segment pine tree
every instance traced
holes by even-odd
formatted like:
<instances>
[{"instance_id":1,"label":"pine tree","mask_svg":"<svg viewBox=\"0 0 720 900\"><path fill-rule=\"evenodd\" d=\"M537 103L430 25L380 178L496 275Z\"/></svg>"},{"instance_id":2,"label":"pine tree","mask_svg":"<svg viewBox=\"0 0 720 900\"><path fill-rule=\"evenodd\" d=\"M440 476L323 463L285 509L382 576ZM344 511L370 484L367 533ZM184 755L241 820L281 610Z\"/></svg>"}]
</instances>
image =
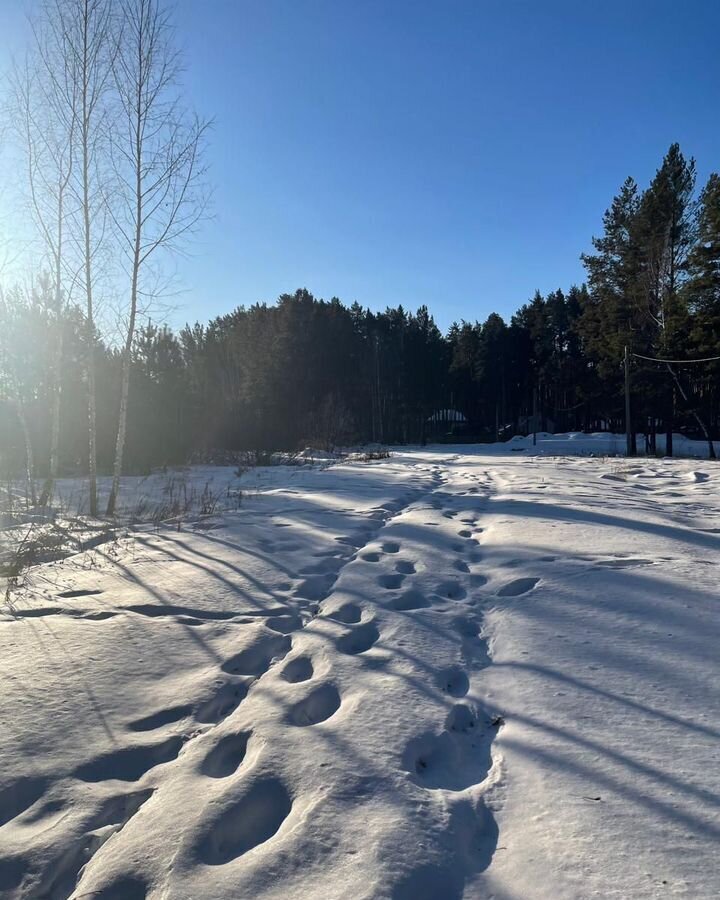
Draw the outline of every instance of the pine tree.
<instances>
[{"instance_id":1,"label":"pine tree","mask_svg":"<svg viewBox=\"0 0 720 900\"><path fill-rule=\"evenodd\" d=\"M698 319L697 332L701 339L701 352L714 352L720 347L720 175L712 173L701 194L698 211L697 240L690 254L687 267L689 278L686 289L686 296L689 307Z\"/></svg>"},{"instance_id":2,"label":"pine tree","mask_svg":"<svg viewBox=\"0 0 720 900\"><path fill-rule=\"evenodd\" d=\"M699 357L712 357L720 354L720 175L712 173L700 196L697 223L697 239L688 261L688 281L686 287L687 304L693 319L693 347ZM720 361L702 365L702 390L710 409L710 421L717 421L717 386L720 379Z\"/></svg>"},{"instance_id":3,"label":"pine tree","mask_svg":"<svg viewBox=\"0 0 720 900\"><path fill-rule=\"evenodd\" d=\"M693 198L695 186L695 162L684 158L678 144L672 144L648 189L643 195L638 212L636 227L641 248L642 268L642 297L651 323L654 327L653 351L664 359L680 357L687 344L686 336L690 330L690 322L684 287L696 234L696 205ZM679 395L686 411L694 418L708 443L710 457L716 456L708 425L699 407L699 403L687 378L675 364L666 361L665 367L669 377L666 390L666 453L672 454L673 413L675 391Z\"/></svg>"},{"instance_id":4,"label":"pine tree","mask_svg":"<svg viewBox=\"0 0 720 900\"><path fill-rule=\"evenodd\" d=\"M588 274L588 301L584 307L579 327L585 350L604 387L597 412L604 421L619 426L623 416L623 386L621 364L625 347L642 352L648 349L646 327L639 300L641 283L640 249L637 238L637 218L640 201L636 182L628 176L603 218L603 235L592 239L595 254L582 254L582 260Z\"/></svg>"}]
</instances>

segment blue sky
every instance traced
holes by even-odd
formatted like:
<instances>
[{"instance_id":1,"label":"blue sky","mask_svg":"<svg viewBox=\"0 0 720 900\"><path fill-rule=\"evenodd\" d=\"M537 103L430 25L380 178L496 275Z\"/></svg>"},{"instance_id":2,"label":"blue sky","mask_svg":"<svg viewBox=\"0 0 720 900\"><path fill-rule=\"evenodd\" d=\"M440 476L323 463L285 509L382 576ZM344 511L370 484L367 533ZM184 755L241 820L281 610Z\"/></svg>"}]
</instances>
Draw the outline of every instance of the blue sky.
<instances>
[{"instance_id":1,"label":"blue sky","mask_svg":"<svg viewBox=\"0 0 720 900\"><path fill-rule=\"evenodd\" d=\"M673 140L697 159L700 179L720 166L720 51L720 3L704 0L679 3L662 0L543 2L463 0L180 0L176 5L177 36L187 55L186 88L199 111L216 119L208 155L215 189L214 216L194 241L190 257L176 264L185 291L171 320L202 319L306 285L314 294L380 308L400 303L412 309L426 302L444 329L455 319L484 319L492 310L508 316L538 289L543 292L583 280L579 256L599 230L603 212L628 173L645 185ZM15 14L1 3L0 28L12 28Z\"/></svg>"}]
</instances>

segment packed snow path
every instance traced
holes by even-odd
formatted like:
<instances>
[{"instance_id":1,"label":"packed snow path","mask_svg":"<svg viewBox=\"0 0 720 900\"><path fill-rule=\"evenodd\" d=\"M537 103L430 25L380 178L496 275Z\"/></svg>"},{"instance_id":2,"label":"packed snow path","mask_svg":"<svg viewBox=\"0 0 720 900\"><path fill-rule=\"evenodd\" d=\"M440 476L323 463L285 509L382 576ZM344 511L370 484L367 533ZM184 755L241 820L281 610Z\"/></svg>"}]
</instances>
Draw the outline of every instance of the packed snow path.
<instances>
[{"instance_id":1,"label":"packed snow path","mask_svg":"<svg viewBox=\"0 0 720 900\"><path fill-rule=\"evenodd\" d=\"M228 898L398 900L720 897L716 849L720 831L720 748L718 572L720 541L720 480L715 464L489 457L445 448L397 454L385 463L276 471L243 509L196 530L150 532L37 571L34 591L0 616L0 673L3 685L0 738L0 893L3 897L124 900L224 900Z\"/></svg>"}]
</instances>

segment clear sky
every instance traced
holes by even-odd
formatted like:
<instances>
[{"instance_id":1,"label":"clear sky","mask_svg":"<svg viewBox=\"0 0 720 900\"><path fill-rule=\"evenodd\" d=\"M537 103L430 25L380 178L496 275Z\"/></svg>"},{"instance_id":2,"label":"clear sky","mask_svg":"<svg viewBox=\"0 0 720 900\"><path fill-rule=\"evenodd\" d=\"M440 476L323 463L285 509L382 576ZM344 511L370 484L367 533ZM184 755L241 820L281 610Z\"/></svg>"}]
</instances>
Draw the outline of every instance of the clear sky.
<instances>
[{"instance_id":1,"label":"clear sky","mask_svg":"<svg viewBox=\"0 0 720 900\"><path fill-rule=\"evenodd\" d=\"M280 293L304 286L317 295L380 308L400 303L412 309L426 302L444 329L455 319L484 319L492 310L508 316L538 289L544 292L583 280L579 256L600 228L602 214L628 173L645 185L673 140L697 160L700 180L720 167L720 3L715 0L527 0L180 0L176 4L177 35L187 57L186 87L199 111L216 119L208 157L215 189L214 216L194 242L190 258L177 263L185 291L171 320L204 319L257 300L273 301ZM18 34L14 0L0 0L0 32Z\"/></svg>"}]
</instances>

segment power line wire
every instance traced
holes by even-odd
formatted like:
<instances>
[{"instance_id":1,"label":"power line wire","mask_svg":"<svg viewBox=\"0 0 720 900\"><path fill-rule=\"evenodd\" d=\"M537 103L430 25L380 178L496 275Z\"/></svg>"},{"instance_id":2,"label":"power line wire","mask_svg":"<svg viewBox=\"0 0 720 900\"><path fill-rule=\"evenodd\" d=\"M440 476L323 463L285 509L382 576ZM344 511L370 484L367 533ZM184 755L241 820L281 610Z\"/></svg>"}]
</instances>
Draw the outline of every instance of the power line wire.
<instances>
[{"instance_id":1,"label":"power line wire","mask_svg":"<svg viewBox=\"0 0 720 900\"><path fill-rule=\"evenodd\" d=\"M667 359L653 358L641 355L633 352L631 355L636 358L659 363L679 364L683 365L687 364L702 363L720 360L720 356L689 360Z\"/></svg>"}]
</instances>

